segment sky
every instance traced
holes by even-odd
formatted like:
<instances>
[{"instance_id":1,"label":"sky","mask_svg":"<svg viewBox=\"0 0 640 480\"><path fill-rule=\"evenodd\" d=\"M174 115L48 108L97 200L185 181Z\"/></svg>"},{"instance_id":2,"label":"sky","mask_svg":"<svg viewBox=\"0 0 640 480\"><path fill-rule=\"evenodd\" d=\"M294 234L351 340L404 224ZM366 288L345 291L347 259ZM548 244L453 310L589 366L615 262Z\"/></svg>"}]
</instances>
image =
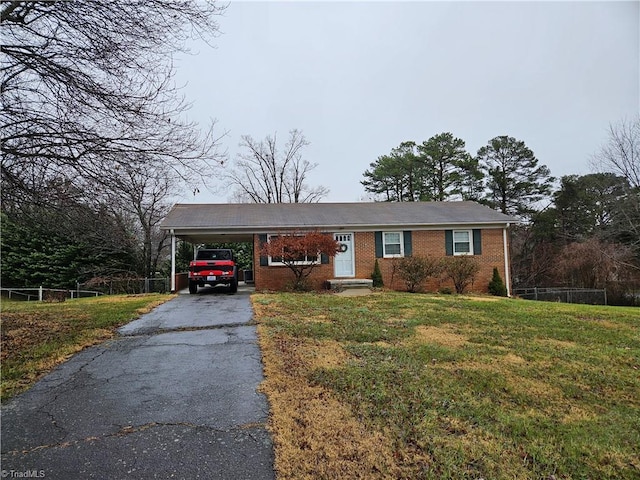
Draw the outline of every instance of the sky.
<instances>
[{"instance_id":1,"label":"sky","mask_svg":"<svg viewBox=\"0 0 640 480\"><path fill-rule=\"evenodd\" d=\"M242 134L258 139L275 134L283 147L291 129L300 129L311 144L303 150L304 158L318 165L309 175L309 184L328 187L327 202L355 202L369 199L360 182L369 164L406 140L421 143L437 133L449 132L465 141L467 150L473 155L492 138L504 134L525 142L541 163L549 167L553 176L592 173L590 159L607 140L609 126L640 113L640 1L611 2L456 2L384 2L232 1L219 21L221 34L213 40L214 49L202 42L191 43L192 54L175 57L176 81L192 107L187 117L204 125L215 119L217 134L226 133L219 144L232 165L237 156ZM224 203L230 201L229 189L185 197L187 203Z\"/></svg>"}]
</instances>

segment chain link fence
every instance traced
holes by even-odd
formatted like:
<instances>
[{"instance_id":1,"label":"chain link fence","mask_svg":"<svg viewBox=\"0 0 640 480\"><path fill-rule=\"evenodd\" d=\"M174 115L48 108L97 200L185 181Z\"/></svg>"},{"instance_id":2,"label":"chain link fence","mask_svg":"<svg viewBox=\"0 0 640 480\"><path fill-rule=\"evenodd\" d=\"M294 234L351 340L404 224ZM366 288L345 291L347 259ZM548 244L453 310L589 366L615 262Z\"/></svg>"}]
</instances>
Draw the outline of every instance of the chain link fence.
<instances>
[{"instance_id":1,"label":"chain link fence","mask_svg":"<svg viewBox=\"0 0 640 480\"><path fill-rule=\"evenodd\" d=\"M169 293L171 288L170 278L166 277L148 278L119 278L115 277L111 278L99 278L91 280L79 286L96 290L108 295L119 294L163 293Z\"/></svg>"},{"instance_id":2,"label":"chain link fence","mask_svg":"<svg viewBox=\"0 0 640 480\"><path fill-rule=\"evenodd\" d=\"M532 288L522 288L514 289L514 294L523 299L579 304L608 305L607 297L607 293L606 289L593 289L571 288L550 287L548 288L534 287Z\"/></svg>"}]
</instances>

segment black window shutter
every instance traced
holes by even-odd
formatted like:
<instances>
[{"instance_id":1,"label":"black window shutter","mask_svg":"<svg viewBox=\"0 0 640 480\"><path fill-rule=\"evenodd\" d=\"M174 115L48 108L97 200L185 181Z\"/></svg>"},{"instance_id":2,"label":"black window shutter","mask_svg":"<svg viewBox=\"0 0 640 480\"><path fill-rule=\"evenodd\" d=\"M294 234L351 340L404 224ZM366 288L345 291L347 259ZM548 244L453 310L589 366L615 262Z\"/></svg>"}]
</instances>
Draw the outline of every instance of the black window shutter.
<instances>
[{"instance_id":1,"label":"black window shutter","mask_svg":"<svg viewBox=\"0 0 640 480\"><path fill-rule=\"evenodd\" d=\"M453 231L451 230L445 230L445 247L446 255L449 255L447 256L453 255Z\"/></svg>"},{"instance_id":2,"label":"black window shutter","mask_svg":"<svg viewBox=\"0 0 640 480\"><path fill-rule=\"evenodd\" d=\"M382 258L383 256L383 236L381 231L376 231L375 234L375 254L376 258Z\"/></svg>"},{"instance_id":3,"label":"black window shutter","mask_svg":"<svg viewBox=\"0 0 640 480\"><path fill-rule=\"evenodd\" d=\"M482 249L481 230L479 229L473 229L473 249L474 255L479 255L482 253Z\"/></svg>"},{"instance_id":4,"label":"black window shutter","mask_svg":"<svg viewBox=\"0 0 640 480\"><path fill-rule=\"evenodd\" d=\"M410 231L404 231L403 233L404 249L404 257L408 257L412 255L412 232Z\"/></svg>"},{"instance_id":5,"label":"black window shutter","mask_svg":"<svg viewBox=\"0 0 640 480\"><path fill-rule=\"evenodd\" d=\"M259 234L258 237L259 243L259 247L260 251L262 247L266 242L267 244L267 235L265 234ZM267 256L260 256L259 261L259 265L262 266L267 266L269 265L268 258Z\"/></svg>"},{"instance_id":6,"label":"black window shutter","mask_svg":"<svg viewBox=\"0 0 640 480\"><path fill-rule=\"evenodd\" d=\"M320 256L321 262L321 264L329 264L329 256L323 253L322 252Z\"/></svg>"}]
</instances>

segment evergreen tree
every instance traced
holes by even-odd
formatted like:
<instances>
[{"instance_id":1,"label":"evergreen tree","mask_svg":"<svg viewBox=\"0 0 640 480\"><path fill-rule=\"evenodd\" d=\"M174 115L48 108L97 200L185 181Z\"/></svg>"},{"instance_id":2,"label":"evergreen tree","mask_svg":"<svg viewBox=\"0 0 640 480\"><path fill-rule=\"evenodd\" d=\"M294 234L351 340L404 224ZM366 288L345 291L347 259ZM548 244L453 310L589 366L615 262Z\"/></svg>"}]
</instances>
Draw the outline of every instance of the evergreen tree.
<instances>
[{"instance_id":1,"label":"evergreen tree","mask_svg":"<svg viewBox=\"0 0 640 480\"><path fill-rule=\"evenodd\" d=\"M497 296L503 296L503 297L507 296L507 290L505 285L496 267L494 267L493 270L492 280L490 282L488 286L488 290L490 294Z\"/></svg>"},{"instance_id":2,"label":"evergreen tree","mask_svg":"<svg viewBox=\"0 0 640 480\"><path fill-rule=\"evenodd\" d=\"M373 281L373 287L379 288L383 288L384 284L378 260L376 259L375 261L373 273L372 273L371 277Z\"/></svg>"},{"instance_id":3,"label":"evergreen tree","mask_svg":"<svg viewBox=\"0 0 640 480\"><path fill-rule=\"evenodd\" d=\"M477 156L480 166L487 174L487 193L485 199L489 205L505 214L527 218L538 209L537 203L549 196L554 179L550 174L550 170L545 165L540 165L532 150L527 147L524 142L508 136L498 136L489 141L487 145L479 149Z\"/></svg>"}]
</instances>

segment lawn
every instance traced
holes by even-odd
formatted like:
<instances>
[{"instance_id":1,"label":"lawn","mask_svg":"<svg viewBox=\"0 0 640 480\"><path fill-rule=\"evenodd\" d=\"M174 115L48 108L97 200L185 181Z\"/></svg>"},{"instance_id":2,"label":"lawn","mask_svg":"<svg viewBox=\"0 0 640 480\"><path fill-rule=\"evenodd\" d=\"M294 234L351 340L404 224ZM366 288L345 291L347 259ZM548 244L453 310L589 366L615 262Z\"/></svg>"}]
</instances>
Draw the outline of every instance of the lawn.
<instances>
[{"instance_id":1,"label":"lawn","mask_svg":"<svg viewBox=\"0 0 640 480\"><path fill-rule=\"evenodd\" d=\"M279 479L327 478L522 479L640 479L640 309L562 304L487 297L409 294L386 292L363 297L343 297L327 294L255 294L253 298L267 380L261 386L271 404L270 426L276 447L276 468Z\"/></svg>"},{"instance_id":2,"label":"lawn","mask_svg":"<svg viewBox=\"0 0 640 480\"><path fill-rule=\"evenodd\" d=\"M24 302L2 299L0 306L2 312L0 321L2 342L0 359L2 364L1 388L3 401L31 386L35 381L54 367L85 347L101 342L113 336L116 328L136 318L143 313L173 297L169 295L149 294L151 295L122 295L70 300L59 303Z\"/></svg>"}]
</instances>

